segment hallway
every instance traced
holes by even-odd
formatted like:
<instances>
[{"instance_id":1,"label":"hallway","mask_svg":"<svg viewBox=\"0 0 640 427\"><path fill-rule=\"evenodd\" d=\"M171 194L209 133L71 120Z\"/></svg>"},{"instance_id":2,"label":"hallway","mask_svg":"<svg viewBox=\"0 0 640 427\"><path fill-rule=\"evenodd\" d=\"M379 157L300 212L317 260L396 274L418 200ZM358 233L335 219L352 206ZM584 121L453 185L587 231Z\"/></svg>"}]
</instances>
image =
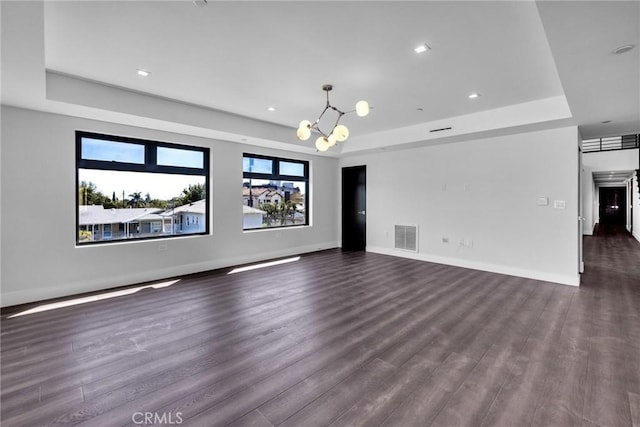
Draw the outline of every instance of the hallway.
<instances>
[{"instance_id":1,"label":"hallway","mask_svg":"<svg viewBox=\"0 0 640 427\"><path fill-rule=\"evenodd\" d=\"M629 425L624 414L631 414L633 425L640 425L640 244L623 227L603 226L597 227L594 236L584 236L585 269L576 303L580 311L587 315L584 319L587 323L581 326L588 335L588 340L581 344L586 346L587 363L585 377L585 395L583 417L603 425L612 424L603 422L619 419L618 425Z\"/></svg>"}]
</instances>

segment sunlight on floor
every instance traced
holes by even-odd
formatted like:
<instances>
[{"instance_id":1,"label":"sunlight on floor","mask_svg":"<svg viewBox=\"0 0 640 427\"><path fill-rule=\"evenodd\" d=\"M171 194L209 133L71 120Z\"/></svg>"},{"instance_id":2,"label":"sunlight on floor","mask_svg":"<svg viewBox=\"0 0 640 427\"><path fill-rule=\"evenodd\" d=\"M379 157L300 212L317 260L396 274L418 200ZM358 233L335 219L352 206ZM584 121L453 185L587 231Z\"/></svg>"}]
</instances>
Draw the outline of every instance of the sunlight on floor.
<instances>
[{"instance_id":1,"label":"sunlight on floor","mask_svg":"<svg viewBox=\"0 0 640 427\"><path fill-rule=\"evenodd\" d=\"M180 281L180 279L162 282L154 284L130 288L84 297L66 300L42 305L8 316L8 318L12 318L37 313L43 312L66 307L122 296L133 294L141 290L150 288L157 289L168 287Z\"/></svg>"},{"instance_id":2,"label":"sunlight on floor","mask_svg":"<svg viewBox=\"0 0 640 427\"><path fill-rule=\"evenodd\" d=\"M300 260L300 256L296 257L279 260L261 263L248 266L244 267L236 268L230 271L227 275L248 271L267 267L284 264L298 261Z\"/></svg>"}]
</instances>

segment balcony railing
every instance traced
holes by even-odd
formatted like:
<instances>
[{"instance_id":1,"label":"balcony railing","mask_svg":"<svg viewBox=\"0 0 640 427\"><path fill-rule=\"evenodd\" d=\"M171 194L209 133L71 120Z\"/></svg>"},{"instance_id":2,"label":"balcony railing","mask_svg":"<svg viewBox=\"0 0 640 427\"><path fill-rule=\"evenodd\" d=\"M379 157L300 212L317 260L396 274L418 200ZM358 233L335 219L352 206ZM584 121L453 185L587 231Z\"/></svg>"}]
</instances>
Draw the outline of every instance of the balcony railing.
<instances>
[{"instance_id":1,"label":"balcony railing","mask_svg":"<svg viewBox=\"0 0 640 427\"><path fill-rule=\"evenodd\" d=\"M635 134L633 135L629 135L582 140L582 153L605 151L640 148L640 135Z\"/></svg>"}]
</instances>

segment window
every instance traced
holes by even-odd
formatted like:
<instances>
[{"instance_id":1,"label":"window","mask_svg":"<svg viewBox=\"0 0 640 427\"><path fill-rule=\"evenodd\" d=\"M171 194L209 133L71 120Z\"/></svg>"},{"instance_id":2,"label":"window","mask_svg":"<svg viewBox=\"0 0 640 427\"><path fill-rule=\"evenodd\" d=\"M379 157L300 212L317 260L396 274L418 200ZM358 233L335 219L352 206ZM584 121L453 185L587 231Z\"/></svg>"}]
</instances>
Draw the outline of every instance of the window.
<instances>
[{"instance_id":1,"label":"window","mask_svg":"<svg viewBox=\"0 0 640 427\"><path fill-rule=\"evenodd\" d=\"M242 188L243 202L243 230L256 229L308 225L309 175L309 162L298 160L285 159L245 153L243 157L243 184Z\"/></svg>"},{"instance_id":2,"label":"window","mask_svg":"<svg viewBox=\"0 0 640 427\"><path fill-rule=\"evenodd\" d=\"M107 239L111 239L112 237L112 233L111 224L104 224L103 234L103 238Z\"/></svg>"},{"instance_id":3,"label":"window","mask_svg":"<svg viewBox=\"0 0 640 427\"><path fill-rule=\"evenodd\" d=\"M98 242L132 240L209 233L209 148L204 148L77 131L76 136L76 195L77 205L76 222L77 230L76 243L89 244ZM192 226L183 228L180 217L187 215L196 220Z\"/></svg>"}]
</instances>

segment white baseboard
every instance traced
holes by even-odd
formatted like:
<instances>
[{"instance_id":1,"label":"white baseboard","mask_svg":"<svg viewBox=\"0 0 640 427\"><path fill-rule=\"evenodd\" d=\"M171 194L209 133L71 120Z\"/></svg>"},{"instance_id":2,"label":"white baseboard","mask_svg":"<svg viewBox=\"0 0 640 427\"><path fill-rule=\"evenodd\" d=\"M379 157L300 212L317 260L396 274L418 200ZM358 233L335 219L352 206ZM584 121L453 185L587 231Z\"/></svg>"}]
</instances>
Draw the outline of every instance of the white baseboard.
<instances>
[{"instance_id":1,"label":"white baseboard","mask_svg":"<svg viewBox=\"0 0 640 427\"><path fill-rule=\"evenodd\" d=\"M240 256L211 260L206 262L174 266L166 268L127 274L99 280L87 280L71 283L65 286L46 287L2 293L1 298L1 306L4 307L91 292L107 290L113 288L167 279L184 275L262 261L277 258L304 254L339 247L338 242L326 242L302 247L295 247L245 256Z\"/></svg>"},{"instance_id":2,"label":"white baseboard","mask_svg":"<svg viewBox=\"0 0 640 427\"><path fill-rule=\"evenodd\" d=\"M420 253L415 253L393 250L395 249L373 246L367 246L366 250L370 252L413 259L471 269L526 278L572 286L579 286L580 282L580 275L573 276L544 272L513 267L460 259Z\"/></svg>"},{"instance_id":3,"label":"white baseboard","mask_svg":"<svg viewBox=\"0 0 640 427\"><path fill-rule=\"evenodd\" d=\"M589 236L593 235L594 230L595 228L595 224L592 224L590 228L589 225L585 223L582 230L583 234L583 235L587 235Z\"/></svg>"},{"instance_id":4,"label":"white baseboard","mask_svg":"<svg viewBox=\"0 0 640 427\"><path fill-rule=\"evenodd\" d=\"M635 227L637 228L633 231L632 235L639 243L640 241L640 230L636 229L639 227Z\"/></svg>"}]
</instances>

